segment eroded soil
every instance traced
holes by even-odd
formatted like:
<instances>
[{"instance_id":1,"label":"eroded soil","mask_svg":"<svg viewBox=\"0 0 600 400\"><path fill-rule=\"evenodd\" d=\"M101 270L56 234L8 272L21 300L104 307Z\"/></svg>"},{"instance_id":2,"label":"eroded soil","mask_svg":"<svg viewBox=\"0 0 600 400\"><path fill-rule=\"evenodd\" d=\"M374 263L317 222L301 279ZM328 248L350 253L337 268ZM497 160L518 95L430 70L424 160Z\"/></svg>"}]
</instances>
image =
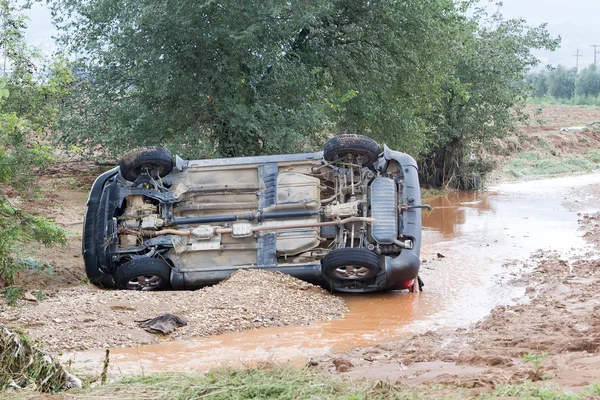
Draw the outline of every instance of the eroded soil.
<instances>
[{"instance_id":1,"label":"eroded soil","mask_svg":"<svg viewBox=\"0 0 600 400\"><path fill-rule=\"evenodd\" d=\"M600 379L600 262L597 251L568 259L561 258L556 251L540 251L520 263L529 264L525 269L534 269L515 280L513 284L526 286L527 299L523 304L496 307L490 315L469 329L431 331L405 339L365 348L355 349L344 354L333 354L320 360L319 368L353 377L366 377L389 380L393 384L411 386L425 384L430 396L436 397L449 389L467 389L470 395L489 392L499 384L520 384L528 380L536 382L555 383L567 390L579 390ZM599 242L600 213L581 216L581 226L585 236L598 248ZM441 390L437 384L444 384Z\"/></svg>"},{"instance_id":2,"label":"eroded soil","mask_svg":"<svg viewBox=\"0 0 600 400\"><path fill-rule=\"evenodd\" d=\"M562 388L577 390L600 380L600 264L600 214L589 210L600 210L600 185L589 185L565 193L564 206L575 212L582 210L579 216L582 236L595 248L587 254L565 257L554 251L539 251L527 259L516 261L511 270L529 271L514 278L511 284L525 288L526 300L515 305L497 307L485 318L470 328L444 328L373 346L356 348L347 352L312 358L312 367L356 377L386 379L395 384L413 387L424 384L426 392L434 398L450 393L459 388L471 395L491 392L498 384L531 381L558 383ZM304 324L338 317L346 311L343 301L307 284L273 276L266 290L257 283L271 278L246 275L242 281L231 280L214 287L194 292L137 293L99 290L83 283L85 277L80 251L81 231L88 188L99 171L90 172L59 169L39 180L43 189L42 196L31 200L17 199L18 205L31 213L49 216L69 231L67 247L47 249L33 246L24 251L23 256L44 259L47 265L39 271L23 273L19 282L27 287L27 296L14 307L7 306L4 297L0 297L0 321L21 327L50 346L54 352L160 342L164 338L142 331L134 321L150 318L167 311L186 317L190 323L170 336L180 339L276 325ZM598 110L582 109L576 111L570 120L549 115L544 126L523 132L535 140L543 132L595 120ZM594 132L551 135L564 138L555 146L567 153L583 154L600 142L600 136ZM429 258L424 268L441 268L445 261L436 257L436 251L425 242L424 254ZM556 237L556 247L569 247L560 237ZM489 250L485 247L472 250L482 255ZM501 243L491 242L481 246L497 246Z\"/></svg>"}]
</instances>

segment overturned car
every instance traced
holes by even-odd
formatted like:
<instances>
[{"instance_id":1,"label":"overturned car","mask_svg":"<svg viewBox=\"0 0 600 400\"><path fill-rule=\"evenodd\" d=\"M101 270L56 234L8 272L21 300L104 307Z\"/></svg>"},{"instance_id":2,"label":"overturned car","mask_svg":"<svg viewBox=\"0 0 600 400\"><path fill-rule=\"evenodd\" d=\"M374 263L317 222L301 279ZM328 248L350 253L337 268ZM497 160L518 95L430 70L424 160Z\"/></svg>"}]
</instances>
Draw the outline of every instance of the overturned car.
<instances>
[{"instance_id":1,"label":"overturned car","mask_svg":"<svg viewBox=\"0 0 600 400\"><path fill-rule=\"evenodd\" d=\"M83 236L83 254L87 276L96 286L131 290L194 289L221 281L238 269L257 268L281 272L342 292L368 292L390 289L418 290L419 255L421 242L421 210L420 191L415 160L407 154L391 150L384 145L382 151L374 140L360 135L339 135L327 141L322 152L222 159L194 160L173 159L169 151L161 147L145 147L134 150L122 158L120 165L97 178L90 192Z\"/></svg>"}]
</instances>

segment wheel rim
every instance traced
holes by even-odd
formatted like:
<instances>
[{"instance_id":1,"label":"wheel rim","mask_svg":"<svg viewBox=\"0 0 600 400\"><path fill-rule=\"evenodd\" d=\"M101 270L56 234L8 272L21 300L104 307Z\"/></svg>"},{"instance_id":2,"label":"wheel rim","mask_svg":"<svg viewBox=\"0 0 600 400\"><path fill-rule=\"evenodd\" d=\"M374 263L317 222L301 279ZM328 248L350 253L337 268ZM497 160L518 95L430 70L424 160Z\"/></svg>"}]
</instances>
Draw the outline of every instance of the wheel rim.
<instances>
[{"instance_id":1,"label":"wheel rim","mask_svg":"<svg viewBox=\"0 0 600 400\"><path fill-rule=\"evenodd\" d=\"M334 277L341 279L363 279L370 274L370 270L363 266L347 265L349 266L343 266L336 268L333 272Z\"/></svg>"},{"instance_id":2,"label":"wheel rim","mask_svg":"<svg viewBox=\"0 0 600 400\"><path fill-rule=\"evenodd\" d=\"M129 280L126 286L127 290L139 290L143 291L154 290L161 286L163 281L161 277L156 275L142 275L133 278Z\"/></svg>"}]
</instances>

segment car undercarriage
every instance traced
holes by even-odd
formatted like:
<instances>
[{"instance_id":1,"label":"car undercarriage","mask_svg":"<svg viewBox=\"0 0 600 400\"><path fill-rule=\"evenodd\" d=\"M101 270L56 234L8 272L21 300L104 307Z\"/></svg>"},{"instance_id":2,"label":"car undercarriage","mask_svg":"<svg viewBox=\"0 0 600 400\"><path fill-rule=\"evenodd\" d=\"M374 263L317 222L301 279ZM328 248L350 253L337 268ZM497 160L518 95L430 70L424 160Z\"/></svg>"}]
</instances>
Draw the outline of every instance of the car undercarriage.
<instances>
[{"instance_id":1,"label":"car undercarriage","mask_svg":"<svg viewBox=\"0 0 600 400\"><path fill-rule=\"evenodd\" d=\"M221 281L237 269L258 268L283 272L339 291L364 292L386 289L414 289L419 266L419 252L421 235L420 214L420 196L415 162L410 156L384 148L382 153L374 140L358 135L341 135L327 142L323 152L287 155L187 161L177 157L174 161L166 149L159 147L140 148L122 158L120 166L98 178L90 194L84 234L84 258L90 279L100 286L145 290L169 288L192 289Z\"/></svg>"}]
</instances>

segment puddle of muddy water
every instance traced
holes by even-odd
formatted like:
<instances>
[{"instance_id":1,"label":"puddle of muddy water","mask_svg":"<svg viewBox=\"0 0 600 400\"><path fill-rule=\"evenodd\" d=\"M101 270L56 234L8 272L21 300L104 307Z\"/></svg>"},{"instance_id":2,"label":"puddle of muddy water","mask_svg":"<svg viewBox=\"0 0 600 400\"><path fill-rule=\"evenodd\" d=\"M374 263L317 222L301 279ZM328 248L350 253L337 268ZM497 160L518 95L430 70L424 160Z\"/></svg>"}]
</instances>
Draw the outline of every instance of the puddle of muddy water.
<instances>
[{"instance_id":1,"label":"puddle of muddy water","mask_svg":"<svg viewBox=\"0 0 600 400\"><path fill-rule=\"evenodd\" d=\"M519 272L506 261L525 258L538 249L556 250L564 254L582 249L585 245L578 232L576 211L570 211L563 204L575 188L600 184L600 174L499 185L486 192L459 192L435 199L429 203L435 208L423 216L424 230L422 276L425 282L424 293L394 292L363 295L343 295L350 310L343 319L306 326L272 328L220 335L214 337L111 350L111 371L113 375L159 371L203 371L219 365L252 365L258 362L288 362L301 366L311 357L397 339L405 335L445 327L465 327L482 318L496 305L509 304L523 297L524 288L507 284ZM92 371L100 369L103 351L65 354L64 359L72 359L76 368Z\"/></svg>"}]
</instances>

